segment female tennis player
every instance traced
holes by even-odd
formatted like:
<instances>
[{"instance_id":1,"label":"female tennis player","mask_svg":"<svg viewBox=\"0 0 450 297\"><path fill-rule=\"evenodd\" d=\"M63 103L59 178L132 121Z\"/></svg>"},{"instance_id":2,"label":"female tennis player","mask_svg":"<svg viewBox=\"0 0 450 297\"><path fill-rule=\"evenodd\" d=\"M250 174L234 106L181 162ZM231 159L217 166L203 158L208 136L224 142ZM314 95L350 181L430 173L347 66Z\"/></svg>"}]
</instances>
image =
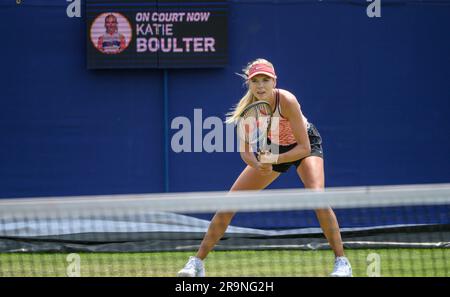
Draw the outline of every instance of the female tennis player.
<instances>
[{"instance_id":1,"label":"female tennis player","mask_svg":"<svg viewBox=\"0 0 450 297\"><path fill-rule=\"evenodd\" d=\"M244 71L248 90L230 115L229 121L237 121L247 106L258 101L265 101L271 105L273 118L278 118L278 136L271 128L268 141L278 142L271 144L278 146L278 154L268 153L258 155L247 149L241 151L241 157L247 165L233 185L230 191L253 190L261 190L267 187L284 172L294 166L305 188L319 190L324 188L324 166L321 136L316 128L303 114L299 103L293 94L285 90L276 88L276 75L273 65L265 59L257 59L247 65ZM235 213L231 212L217 212L212 220L195 257L190 257L188 262L183 269L178 272L178 276L192 277L205 276L205 270L203 261L224 234ZM339 227L335 214L331 208L315 210L320 225L335 255L334 268L330 276L352 276L352 268L344 253Z\"/></svg>"}]
</instances>

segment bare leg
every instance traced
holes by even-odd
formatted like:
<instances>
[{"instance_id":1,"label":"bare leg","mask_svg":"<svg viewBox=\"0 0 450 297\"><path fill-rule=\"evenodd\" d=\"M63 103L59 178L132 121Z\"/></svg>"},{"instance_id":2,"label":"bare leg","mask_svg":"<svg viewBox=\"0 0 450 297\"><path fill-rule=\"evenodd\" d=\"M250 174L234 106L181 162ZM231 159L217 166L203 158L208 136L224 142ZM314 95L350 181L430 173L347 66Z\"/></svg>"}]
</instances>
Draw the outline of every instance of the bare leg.
<instances>
[{"instance_id":1,"label":"bare leg","mask_svg":"<svg viewBox=\"0 0 450 297\"><path fill-rule=\"evenodd\" d=\"M326 208L322 209L316 209L315 211L321 227L336 257L344 256L343 246L338 222L333 210L330 208ZM305 187L304 188L321 190L324 189L325 182L324 173L324 167L323 158L312 156L304 159L298 168L297 171Z\"/></svg>"},{"instance_id":2,"label":"bare leg","mask_svg":"<svg viewBox=\"0 0 450 297\"><path fill-rule=\"evenodd\" d=\"M235 213L233 212L217 212L213 218L204 237L196 256L202 260L206 258L208 254L222 237L231 221ZM268 175L261 175L259 171L249 166L247 166L240 175L233 185L230 191L253 190L262 190L272 183L272 182L281 174L273 171Z\"/></svg>"}]
</instances>

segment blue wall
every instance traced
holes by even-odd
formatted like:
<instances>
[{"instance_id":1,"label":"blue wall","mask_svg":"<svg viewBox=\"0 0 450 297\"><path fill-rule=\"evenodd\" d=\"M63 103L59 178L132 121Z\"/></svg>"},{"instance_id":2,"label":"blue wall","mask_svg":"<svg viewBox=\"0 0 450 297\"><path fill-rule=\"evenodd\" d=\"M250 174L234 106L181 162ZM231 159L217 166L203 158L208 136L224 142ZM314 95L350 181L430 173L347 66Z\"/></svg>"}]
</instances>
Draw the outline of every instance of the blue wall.
<instances>
[{"instance_id":1,"label":"blue wall","mask_svg":"<svg viewBox=\"0 0 450 297\"><path fill-rule=\"evenodd\" d=\"M427 183L450 182L450 116L450 1L404 2L382 1L382 18L372 20L366 16L366 1L339 3L331 1L237 1L230 1L229 22L229 66L219 69L168 70L169 121L180 115L193 119L194 108L202 108L203 117L218 116L222 119L244 92L241 79L235 74L250 60L263 56L275 64L279 77L278 86L296 94L306 115L319 129L324 140L327 186L336 186ZM62 0L29 0L18 6L14 0L0 0L0 23L2 28L0 114L0 197L161 192L165 190L164 169L164 133L163 70L109 70L95 71L86 69L84 18L67 18L66 13L67 2ZM244 167L238 153L177 153L169 152L169 191L188 191L227 190ZM273 184L271 188L302 187L296 173L292 170ZM177 131L171 130L169 138Z\"/></svg>"}]
</instances>

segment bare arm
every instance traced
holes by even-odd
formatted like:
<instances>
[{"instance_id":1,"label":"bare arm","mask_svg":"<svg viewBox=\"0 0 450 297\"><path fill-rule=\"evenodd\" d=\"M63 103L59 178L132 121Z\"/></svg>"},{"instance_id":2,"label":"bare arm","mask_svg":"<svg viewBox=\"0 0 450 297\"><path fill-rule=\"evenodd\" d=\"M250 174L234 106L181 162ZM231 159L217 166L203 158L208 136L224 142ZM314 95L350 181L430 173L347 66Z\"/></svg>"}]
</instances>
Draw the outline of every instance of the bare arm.
<instances>
[{"instance_id":1,"label":"bare arm","mask_svg":"<svg viewBox=\"0 0 450 297\"><path fill-rule=\"evenodd\" d=\"M304 125L302 112L299 104L295 96L289 93L285 94L286 98L283 110L283 114L289 121L294 136L296 140L297 144L294 148L287 152L279 155L277 163L284 163L298 160L305 157L309 155L311 151L309 139L306 127Z\"/></svg>"},{"instance_id":2,"label":"bare arm","mask_svg":"<svg viewBox=\"0 0 450 297\"><path fill-rule=\"evenodd\" d=\"M248 165L256 168L258 161L250 145L244 141L240 141L240 154L243 161Z\"/></svg>"},{"instance_id":3,"label":"bare arm","mask_svg":"<svg viewBox=\"0 0 450 297\"><path fill-rule=\"evenodd\" d=\"M267 175L271 173L272 171L272 164L264 164L260 162L259 162L254 153L251 146L247 143L241 139L240 144L240 154L243 161L248 165L258 170L259 170L262 175Z\"/></svg>"},{"instance_id":4,"label":"bare arm","mask_svg":"<svg viewBox=\"0 0 450 297\"><path fill-rule=\"evenodd\" d=\"M124 35L120 34L120 49L122 50L126 48L126 41Z\"/></svg>"},{"instance_id":5,"label":"bare arm","mask_svg":"<svg viewBox=\"0 0 450 297\"><path fill-rule=\"evenodd\" d=\"M103 52L103 36L100 36L98 39L98 41L97 48L101 51Z\"/></svg>"}]
</instances>

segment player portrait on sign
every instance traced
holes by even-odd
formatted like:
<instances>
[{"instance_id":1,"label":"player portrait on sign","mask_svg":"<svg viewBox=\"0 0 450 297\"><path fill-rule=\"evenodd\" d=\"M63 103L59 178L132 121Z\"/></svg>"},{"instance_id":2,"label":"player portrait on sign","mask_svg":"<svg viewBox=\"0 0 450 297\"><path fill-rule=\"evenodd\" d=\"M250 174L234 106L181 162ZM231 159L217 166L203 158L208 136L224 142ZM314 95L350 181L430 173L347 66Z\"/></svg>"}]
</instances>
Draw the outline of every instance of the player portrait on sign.
<instances>
[{"instance_id":1,"label":"player portrait on sign","mask_svg":"<svg viewBox=\"0 0 450 297\"><path fill-rule=\"evenodd\" d=\"M132 31L130 23L124 16L119 13L114 13L104 13L100 15L93 21L90 32L91 40L95 47L101 52L105 54L117 54L123 52L128 46L132 38Z\"/></svg>"}]
</instances>

